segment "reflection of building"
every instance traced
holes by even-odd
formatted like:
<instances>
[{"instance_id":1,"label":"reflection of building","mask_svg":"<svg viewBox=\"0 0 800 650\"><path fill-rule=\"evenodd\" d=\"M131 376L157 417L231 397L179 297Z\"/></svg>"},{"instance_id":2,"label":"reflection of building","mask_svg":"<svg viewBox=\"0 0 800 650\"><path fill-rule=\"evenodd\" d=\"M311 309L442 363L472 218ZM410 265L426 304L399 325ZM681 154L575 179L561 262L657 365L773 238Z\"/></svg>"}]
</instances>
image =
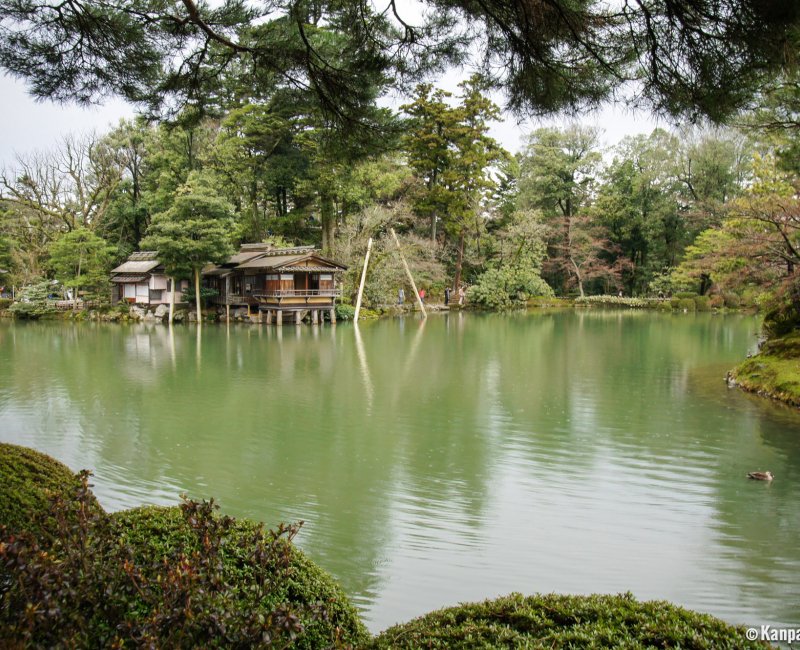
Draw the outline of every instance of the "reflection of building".
<instances>
[{"instance_id":1,"label":"reflection of building","mask_svg":"<svg viewBox=\"0 0 800 650\"><path fill-rule=\"evenodd\" d=\"M112 293L112 303L125 302L132 304L156 305L163 304L169 304L171 299L172 281L165 273L164 268L157 259L157 253L153 251L142 251L131 254L126 262L112 270L110 280L114 286ZM188 288L188 280L178 280L176 289L175 302L179 303L183 301L182 292Z\"/></svg>"},{"instance_id":2,"label":"reflection of building","mask_svg":"<svg viewBox=\"0 0 800 650\"><path fill-rule=\"evenodd\" d=\"M242 245L239 252L219 266L209 266L203 270L204 285L217 291L212 301L218 305L255 307L266 316L266 321L281 323L287 311L297 323L309 314L313 322L318 322L323 311L329 311L332 321L336 318L333 311L336 297L341 295L341 290L336 287L335 275L346 270L345 266L323 257L311 246L276 249L265 243Z\"/></svg>"}]
</instances>

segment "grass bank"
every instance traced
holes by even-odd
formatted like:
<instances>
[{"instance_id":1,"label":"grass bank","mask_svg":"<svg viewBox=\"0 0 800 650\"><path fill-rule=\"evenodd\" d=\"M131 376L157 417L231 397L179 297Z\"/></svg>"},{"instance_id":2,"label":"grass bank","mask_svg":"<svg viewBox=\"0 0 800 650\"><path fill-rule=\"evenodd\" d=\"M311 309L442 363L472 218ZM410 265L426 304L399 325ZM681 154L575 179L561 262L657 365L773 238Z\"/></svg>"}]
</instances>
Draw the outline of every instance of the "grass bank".
<instances>
[{"instance_id":1,"label":"grass bank","mask_svg":"<svg viewBox=\"0 0 800 650\"><path fill-rule=\"evenodd\" d=\"M747 359L730 373L730 380L747 391L772 398L794 406L800 406L800 332L794 331L786 335L769 340L763 344L758 354Z\"/></svg>"}]
</instances>

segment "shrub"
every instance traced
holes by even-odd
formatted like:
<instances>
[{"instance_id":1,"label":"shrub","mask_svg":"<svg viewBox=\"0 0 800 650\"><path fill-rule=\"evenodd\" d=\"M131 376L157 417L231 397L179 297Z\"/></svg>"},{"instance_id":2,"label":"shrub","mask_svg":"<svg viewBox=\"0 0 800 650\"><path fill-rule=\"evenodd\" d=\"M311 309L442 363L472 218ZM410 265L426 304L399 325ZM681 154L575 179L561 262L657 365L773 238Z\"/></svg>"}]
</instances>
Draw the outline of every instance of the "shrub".
<instances>
[{"instance_id":1,"label":"shrub","mask_svg":"<svg viewBox=\"0 0 800 650\"><path fill-rule=\"evenodd\" d=\"M255 562L252 556L254 541L264 537L261 526L248 521L222 517L227 521L227 541L222 559L224 580L236 591L235 600L228 605L235 610L253 608L264 617L270 616L269 608L285 603L299 609L319 607L318 616L309 610L300 618L304 631L293 643L292 648L318 648L333 645L336 641L353 644L366 638L366 631L347 597L333 579L290 542L296 532L296 528L284 529L289 534L281 534L279 552L284 555L285 567ZM152 570L155 565L178 555L192 555L202 550L201 538L186 517L186 503L181 508L145 507L116 513L111 516L120 540L132 549L135 562ZM270 582L271 591L264 602L253 601L248 591L262 581ZM266 539L273 537L274 533L268 533ZM149 557L157 560L148 564Z\"/></svg>"},{"instance_id":2,"label":"shrub","mask_svg":"<svg viewBox=\"0 0 800 650\"><path fill-rule=\"evenodd\" d=\"M51 292L55 285L50 281L46 280L25 287L17 296L17 301L12 304L9 310L20 318L36 319L43 315L57 311L54 302L50 297Z\"/></svg>"},{"instance_id":3,"label":"shrub","mask_svg":"<svg viewBox=\"0 0 800 650\"><path fill-rule=\"evenodd\" d=\"M681 299L693 299L698 296L698 294L694 292L676 292L678 293L674 294L676 298Z\"/></svg>"},{"instance_id":4,"label":"shrub","mask_svg":"<svg viewBox=\"0 0 800 650\"><path fill-rule=\"evenodd\" d=\"M201 286L200 289L200 293L201 303L213 297L216 297L219 293L217 289ZM194 286L190 284L190 286L182 292L182 300L191 304L194 304L195 300Z\"/></svg>"},{"instance_id":5,"label":"shrub","mask_svg":"<svg viewBox=\"0 0 800 650\"><path fill-rule=\"evenodd\" d=\"M741 299L737 294L733 293L724 293L723 296L725 306L731 308L735 309L740 307L741 303Z\"/></svg>"},{"instance_id":6,"label":"shrub","mask_svg":"<svg viewBox=\"0 0 800 650\"><path fill-rule=\"evenodd\" d=\"M9 298L0 298L0 310L4 310L8 308L12 303L13 301Z\"/></svg>"},{"instance_id":7,"label":"shrub","mask_svg":"<svg viewBox=\"0 0 800 650\"><path fill-rule=\"evenodd\" d=\"M710 311L711 308L710 299L708 296L698 296L694 299L696 311Z\"/></svg>"},{"instance_id":8,"label":"shrub","mask_svg":"<svg viewBox=\"0 0 800 650\"><path fill-rule=\"evenodd\" d=\"M725 304L723 296L719 294L715 294L710 297L710 307L714 309L718 309L723 308Z\"/></svg>"},{"instance_id":9,"label":"shrub","mask_svg":"<svg viewBox=\"0 0 800 650\"><path fill-rule=\"evenodd\" d=\"M347 304L337 304L335 307L335 311L337 320L353 320L355 313L355 307L351 305Z\"/></svg>"},{"instance_id":10,"label":"shrub","mask_svg":"<svg viewBox=\"0 0 800 650\"><path fill-rule=\"evenodd\" d=\"M645 299L632 297L605 295L597 295L595 296L588 296L580 297L575 299L575 304L596 305L635 308L646 308L651 306L651 302Z\"/></svg>"},{"instance_id":11,"label":"shrub","mask_svg":"<svg viewBox=\"0 0 800 650\"><path fill-rule=\"evenodd\" d=\"M679 308L680 300L682 300L676 297L673 297L669 299L669 303L670 303L672 309L677 309Z\"/></svg>"},{"instance_id":12,"label":"shrub","mask_svg":"<svg viewBox=\"0 0 800 650\"><path fill-rule=\"evenodd\" d=\"M280 526L276 532L264 532L262 526L215 514L214 503L185 500L180 508L142 508L106 517L92 508L87 472L81 472L81 481L72 498L55 496L49 516L56 521L53 546L44 554L34 538L27 534L6 538L0 546L0 561L13 578L7 582L0 611L0 646L97 648L131 646L183 648L206 647L260 648L272 646L306 648L338 646L363 641L367 636L355 612L332 580L290 543L300 526Z\"/></svg>"},{"instance_id":13,"label":"shrub","mask_svg":"<svg viewBox=\"0 0 800 650\"><path fill-rule=\"evenodd\" d=\"M696 304L694 299L690 298L682 298L678 300L677 309L684 311L694 311L696 308Z\"/></svg>"},{"instance_id":14,"label":"shrub","mask_svg":"<svg viewBox=\"0 0 800 650\"><path fill-rule=\"evenodd\" d=\"M506 597L436 611L407 623L391 627L365 645L365 649L391 648L395 649L412 648L471 649L476 648L645 648L768 648L768 643L747 641L744 628L733 627L716 618L684 609L662 601L639 602L630 594L614 596L595 595L591 596L538 595L527 597L513 593Z\"/></svg>"},{"instance_id":15,"label":"shrub","mask_svg":"<svg viewBox=\"0 0 800 650\"><path fill-rule=\"evenodd\" d=\"M50 515L52 497L70 498L81 485L80 478L65 465L47 455L25 447L0 442L0 526L6 527L6 535L15 535L24 531L30 533L40 545L48 545L52 540L55 521ZM103 511L92 495L87 500L88 506L98 514Z\"/></svg>"},{"instance_id":16,"label":"shrub","mask_svg":"<svg viewBox=\"0 0 800 650\"><path fill-rule=\"evenodd\" d=\"M553 296L552 290L534 268L524 267L489 268L480 276L476 284L469 288L466 296L470 302L487 309L507 309L524 306L529 298L542 296L547 297Z\"/></svg>"}]
</instances>

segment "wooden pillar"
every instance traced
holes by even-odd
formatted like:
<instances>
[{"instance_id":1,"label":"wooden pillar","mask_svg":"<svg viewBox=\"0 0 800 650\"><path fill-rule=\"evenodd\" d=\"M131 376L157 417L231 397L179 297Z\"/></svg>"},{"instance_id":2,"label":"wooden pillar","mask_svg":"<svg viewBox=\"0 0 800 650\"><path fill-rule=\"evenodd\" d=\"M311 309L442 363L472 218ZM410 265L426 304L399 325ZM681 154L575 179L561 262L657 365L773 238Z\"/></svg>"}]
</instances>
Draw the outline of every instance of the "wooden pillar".
<instances>
[{"instance_id":1,"label":"wooden pillar","mask_svg":"<svg viewBox=\"0 0 800 650\"><path fill-rule=\"evenodd\" d=\"M273 324L272 323L272 310L267 310L266 315L266 323L269 325Z\"/></svg>"},{"instance_id":2,"label":"wooden pillar","mask_svg":"<svg viewBox=\"0 0 800 650\"><path fill-rule=\"evenodd\" d=\"M406 273L413 290L421 311L424 318L427 318L427 314L422 300L402 251L399 240L393 228L390 228L390 232L393 237Z\"/></svg>"},{"instance_id":3,"label":"wooden pillar","mask_svg":"<svg viewBox=\"0 0 800 650\"><path fill-rule=\"evenodd\" d=\"M316 308L311 311L311 316L312 324L318 324L318 320L319 312Z\"/></svg>"},{"instance_id":4,"label":"wooden pillar","mask_svg":"<svg viewBox=\"0 0 800 650\"><path fill-rule=\"evenodd\" d=\"M299 326L302 322L302 315L303 315L301 310L297 310L295 313L295 323Z\"/></svg>"},{"instance_id":5,"label":"wooden pillar","mask_svg":"<svg viewBox=\"0 0 800 650\"><path fill-rule=\"evenodd\" d=\"M335 309L333 308L331 309L330 310L330 320L332 324L336 324L336 316Z\"/></svg>"},{"instance_id":6,"label":"wooden pillar","mask_svg":"<svg viewBox=\"0 0 800 650\"><path fill-rule=\"evenodd\" d=\"M276 310L276 325L278 326L282 326L282 318L283 314L282 310Z\"/></svg>"},{"instance_id":7,"label":"wooden pillar","mask_svg":"<svg viewBox=\"0 0 800 650\"><path fill-rule=\"evenodd\" d=\"M372 238L369 238L360 283L355 307L354 322L357 322L359 317L366 276L372 245ZM335 322L333 318L331 322Z\"/></svg>"},{"instance_id":8,"label":"wooden pillar","mask_svg":"<svg viewBox=\"0 0 800 650\"><path fill-rule=\"evenodd\" d=\"M230 323L230 306L226 301L226 322Z\"/></svg>"}]
</instances>

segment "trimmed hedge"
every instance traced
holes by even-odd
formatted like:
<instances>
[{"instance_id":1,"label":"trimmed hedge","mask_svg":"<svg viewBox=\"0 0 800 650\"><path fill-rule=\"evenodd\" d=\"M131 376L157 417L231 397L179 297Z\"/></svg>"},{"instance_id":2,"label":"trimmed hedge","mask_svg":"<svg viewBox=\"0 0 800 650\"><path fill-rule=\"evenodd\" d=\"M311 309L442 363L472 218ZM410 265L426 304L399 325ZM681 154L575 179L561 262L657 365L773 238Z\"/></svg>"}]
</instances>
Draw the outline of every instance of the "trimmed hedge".
<instances>
[{"instance_id":1,"label":"trimmed hedge","mask_svg":"<svg viewBox=\"0 0 800 650\"><path fill-rule=\"evenodd\" d=\"M81 479L64 464L41 452L28 448L6 443L0 443L0 526L5 526L8 534L31 533L41 545L52 541L55 524L49 515L52 498L57 496L70 501L81 487ZM88 502L99 514L103 510L92 495Z\"/></svg>"},{"instance_id":2,"label":"trimmed hedge","mask_svg":"<svg viewBox=\"0 0 800 650\"><path fill-rule=\"evenodd\" d=\"M744 628L731 626L711 616L693 612L662 601L639 602L631 594L617 595L568 596L551 594L526 597L519 594L512 594L505 597L436 611L406 623L389 628L364 646L364 650L429 648L450 650L484 648L682 648L718 650L726 649L769 648L768 643L747 641Z\"/></svg>"},{"instance_id":3,"label":"trimmed hedge","mask_svg":"<svg viewBox=\"0 0 800 650\"><path fill-rule=\"evenodd\" d=\"M285 546L291 560L286 573L279 584L274 584L269 599L258 604L266 616L282 602L297 606L321 605L324 611L322 618L301 620L306 630L292 643L292 648L305 649L325 648L337 644L354 645L368 639L368 633L346 595L333 579L295 546L287 541ZM179 507L142 507L111 514L111 520L120 541L133 551L134 562L138 565L154 564L153 560L168 561L178 555L190 555L201 550L200 539L187 523ZM272 580L273 576L259 576L249 556L248 540L258 533L259 525L246 520L238 520L233 525L230 537L223 551L223 573L226 583L237 585L236 601L240 607L254 607L248 596L250 586L258 579Z\"/></svg>"},{"instance_id":4,"label":"trimmed hedge","mask_svg":"<svg viewBox=\"0 0 800 650\"><path fill-rule=\"evenodd\" d=\"M74 474L66 466L46 455L17 445L0 444L0 575L0 647L128 647L267 647L289 643L294 648L352 647L370 638L354 607L334 580L298 549L291 541L299 527L281 525L276 532L266 531L260 524L219 515L213 502L186 501L178 508L143 507L107 515L89 489L89 472Z\"/></svg>"}]
</instances>

